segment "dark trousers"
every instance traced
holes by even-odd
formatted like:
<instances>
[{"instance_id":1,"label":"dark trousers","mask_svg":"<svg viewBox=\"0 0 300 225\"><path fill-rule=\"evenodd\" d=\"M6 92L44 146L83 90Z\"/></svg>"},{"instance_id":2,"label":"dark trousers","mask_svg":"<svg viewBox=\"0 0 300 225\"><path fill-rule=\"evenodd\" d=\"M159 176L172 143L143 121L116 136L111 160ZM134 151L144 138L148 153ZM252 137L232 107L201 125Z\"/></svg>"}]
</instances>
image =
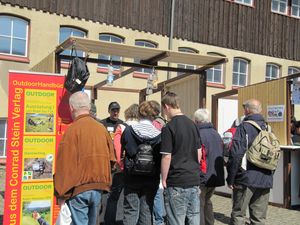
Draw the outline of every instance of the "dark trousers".
<instances>
[{"instance_id":1,"label":"dark trousers","mask_svg":"<svg viewBox=\"0 0 300 225\"><path fill-rule=\"evenodd\" d=\"M250 224L253 225L264 225L265 223L269 198L270 188L261 188L247 187L241 185L233 190L233 203L231 217L230 225L244 225L246 217L246 211L249 206Z\"/></svg>"},{"instance_id":2,"label":"dark trousers","mask_svg":"<svg viewBox=\"0 0 300 225\"><path fill-rule=\"evenodd\" d=\"M104 219L105 225L112 225L116 224L116 220L117 212L118 201L120 197L120 195L124 187L124 176L123 172L118 172L113 175L113 179L110 193L109 193L106 205L106 209Z\"/></svg>"},{"instance_id":3,"label":"dark trousers","mask_svg":"<svg viewBox=\"0 0 300 225\"><path fill-rule=\"evenodd\" d=\"M215 187L201 187L200 200L200 225L213 225L214 223L214 218L213 205L211 199L212 195L213 196L215 189Z\"/></svg>"},{"instance_id":4,"label":"dark trousers","mask_svg":"<svg viewBox=\"0 0 300 225\"><path fill-rule=\"evenodd\" d=\"M153 208L154 200L158 187L148 187L144 186L138 187L132 188L134 187L129 187L125 185L124 192L124 215L123 224L126 225L137 225L135 224L144 225L151 225L153 220Z\"/></svg>"}]
</instances>

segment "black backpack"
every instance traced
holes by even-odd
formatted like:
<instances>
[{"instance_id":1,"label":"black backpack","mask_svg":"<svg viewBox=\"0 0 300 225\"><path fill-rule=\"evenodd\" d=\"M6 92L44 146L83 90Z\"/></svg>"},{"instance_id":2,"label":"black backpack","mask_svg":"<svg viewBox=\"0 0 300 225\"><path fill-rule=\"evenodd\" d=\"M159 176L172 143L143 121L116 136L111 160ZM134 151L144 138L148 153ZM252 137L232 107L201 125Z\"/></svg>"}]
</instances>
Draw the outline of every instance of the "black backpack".
<instances>
[{"instance_id":1,"label":"black backpack","mask_svg":"<svg viewBox=\"0 0 300 225\"><path fill-rule=\"evenodd\" d=\"M137 148L137 153L132 157L131 158L127 158L127 160L125 164L125 169L128 174L135 175L143 175L150 176L154 175L156 168L154 157L154 152L153 148L150 143L145 142L140 144L139 144Z\"/></svg>"},{"instance_id":2,"label":"black backpack","mask_svg":"<svg viewBox=\"0 0 300 225\"><path fill-rule=\"evenodd\" d=\"M90 74L87 66L85 61L84 61L77 57L76 50L75 51L75 56L70 63L68 70L68 72L64 83L64 87L71 93L78 92L76 91L81 91L84 87L88 79ZM73 50L75 48L72 48L71 56L72 56Z\"/></svg>"}]
</instances>

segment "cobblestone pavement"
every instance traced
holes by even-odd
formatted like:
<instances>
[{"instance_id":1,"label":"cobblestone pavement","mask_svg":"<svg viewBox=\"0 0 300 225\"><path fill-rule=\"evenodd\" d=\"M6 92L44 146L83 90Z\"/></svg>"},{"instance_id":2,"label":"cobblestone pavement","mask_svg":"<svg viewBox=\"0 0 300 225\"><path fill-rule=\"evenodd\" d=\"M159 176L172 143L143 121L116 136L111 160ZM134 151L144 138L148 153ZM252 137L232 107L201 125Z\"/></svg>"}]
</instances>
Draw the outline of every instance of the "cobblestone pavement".
<instances>
[{"instance_id":1,"label":"cobblestone pavement","mask_svg":"<svg viewBox=\"0 0 300 225\"><path fill-rule=\"evenodd\" d=\"M300 225L300 211L298 210L291 210L277 207L269 205L268 210L266 225ZM231 199L229 198L216 195L214 195L212 199L214 208L215 216L215 225L220 225L229 224L231 209Z\"/></svg>"},{"instance_id":2,"label":"cobblestone pavement","mask_svg":"<svg viewBox=\"0 0 300 225\"><path fill-rule=\"evenodd\" d=\"M280 208L279 207L269 206L267 220L266 225L300 225L300 210L292 210ZM231 209L231 200L230 198L214 195L212 199L214 207L215 217L215 225L220 225L229 224ZM0 224L3 224L4 199L5 179L5 167L0 166Z\"/></svg>"}]
</instances>

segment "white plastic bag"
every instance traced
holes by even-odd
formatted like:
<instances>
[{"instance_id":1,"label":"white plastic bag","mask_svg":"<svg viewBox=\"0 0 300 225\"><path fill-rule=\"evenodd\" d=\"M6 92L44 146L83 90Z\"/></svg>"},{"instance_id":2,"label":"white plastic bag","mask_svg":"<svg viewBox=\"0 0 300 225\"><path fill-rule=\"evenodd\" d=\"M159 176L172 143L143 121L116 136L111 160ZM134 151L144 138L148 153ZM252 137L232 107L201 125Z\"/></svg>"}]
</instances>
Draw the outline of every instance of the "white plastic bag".
<instances>
[{"instance_id":1,"label":"white plastic bag","mask_svg":"<svg viewBox=\"0 0 300 225\"><path fill-rule=\"evenodd\" d=\"M64 203L61 207L60 212L58 216L56 221L56 225L70 225L72 221L71 217L71 213L66 203Z\"/></svg>"}]
</instances>

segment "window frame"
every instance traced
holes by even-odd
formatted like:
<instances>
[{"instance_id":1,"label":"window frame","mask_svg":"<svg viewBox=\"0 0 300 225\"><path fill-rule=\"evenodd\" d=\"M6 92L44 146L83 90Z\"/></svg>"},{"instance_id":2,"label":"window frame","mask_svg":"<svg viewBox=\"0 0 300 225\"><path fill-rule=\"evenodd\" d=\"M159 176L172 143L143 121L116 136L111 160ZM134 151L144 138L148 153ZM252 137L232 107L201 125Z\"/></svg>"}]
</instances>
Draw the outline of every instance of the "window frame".
<instances>
[{"instance_id":1,"label":"window frame","mask_svg":"<svg viewBox=\"0 0 300 225\"><path fill-rule=\"evenodd\" d=\"M80 36L76 36L72 35L73 31L72 31L70 36L69 36L64 40L61 41L60 38L61 40L61 29L65 28L74 30L82 32L84 34L83 38L87 38L88 33L87 30L83 29L79 27L66 25L61 25L59 29L59 41L58 39L59 44L63 43L65 40L71 36L77 37L81 37ZM62 60L62 64L66 64L67 61L67 63L70 61L66 60ZM82 57L85 57L85 52L82 51ZM70 54L62 53L65 51L61 52L61 54L69 55L70 56L71 54L71 52L70 53ZM70 49L66 51L71 51ZM70 65L66 65L67 67Z\"/></svg>"},{"instance_id":2,"label":"window frame","mask_svg":"<svg viewBox=\"0 0 300 225\"><path fill-rule=\"evenodd\" d=\"M7 155L6 154L7 150L6 152L7 149L6 148L7 144L6 146L7 142L7 125L8 119L6 118L0 118L0 120L4 120L5 122L4 137L0 137L0 140L3 140L4 142L4 144L3 155L0 155L0 158L6 158Z\"/></svg>"},{"instance_id":3,"label":"window frame","mask_svg":"<svg viewBox=\"0 0 300 225\"><path fill-rule=\"evenodd\" d=\"M295 66L288 66L288 75L295 74L295 73L289 73L290 68L291 70L297 70L299 74L300 73L300 68ZM296 73L297 73L297 72Z\"/></svg>"},{"instance_id":4,"label":"window frame","mask_svg":"<svg viewBox=\"0 0 300 225\"><path fill-rule=\"evenodd\" d=\"M215 70L215 67L220 66L221 66L221 82L208 81L207 79L207 83L212 86L217 86L221 85L221 87L225 87L224 84L224 72L225 64L219 64L207 70L206 71L206 75L208 71L209 70ZM214 56L222 57L226 57L225 55L217 52L207 52L207 55Z\"/></svg>"},{"instance_id":5,"label":"window frame","mask_svg":"<svg viewBox=\"0 0 300 225\"><path fill-rule=\"evenodd\" d=\"M145 48L158 48L158 44L152 41L143 39L136 39L134 43L135 46ZM134 77L143 78L148 78L149 74L151 74L151 72L147 72L151 70L152 72L152 69L148 68L138 68L134 73ZM149 44L153 46L154 47L152 47L137 45L137 42L141 42ZM135 64L136 63L138 63L141 61L138 59L134 59Z\"/></svg>"},{"instance_id":6,"label":"window frame","mask_svg":"<svg viewBox=\"0 0 300 225\"><path fill-rule=\"evenodd\" d=\"M281 67L280 65L275 63L269 62L270 63L266 63L265 77L265 81L274 80L280 78L281 71ZM267 70L268 66L275 67L277 70L277 77L275 78L272 77L272 73L271 76L266 76L268 75L267 72L268 72ZM273 70L269 71L272 72L272 71Z\"/></svg>"},{"instance_id":7,"label":"window frame","mask_svg":"<svg viewBox=\"0 0 300 225\"><path fill-rule=\"evenodd\" d=\"M241 2L238 0L227 0L227 1L238 4L251 7L254 7L254 0L249 0L252 2L250 4L242 2ZM244 0L240 0L242 1Z\"/></svg>"},{"instance_id":8,"label":"window frame","mask_svg":"<svg viewBox=\"0 0 300 225\"><path fill-rule=\"evenodd\" d=\"M298 7L298 15L294 15L293 12L293 6L296 4L293 4L293 0L271 0L271 12L276 13L278 14L287 16L300 19L300 1L298 6L297 4L296 7ZM273 2L275 1L279 2L279 3L284 1L285 3L286 1L286 8L285 12L282 12L273 10ZM278 6L280 10L280 6L278 4Z\"/></svg>"},{"instance_id":9,"label":"window frame","mask_svg":"<svg viewBox=\"0 0 300 225\"><path fill-rule=\"evenodd\" d=\"M218 84L223 84L223 77L224 65L222 64L218 65L217 65L208 69L207 69L206 73L208 73L209 70L212 71L213 75L212 74L213 79L215 76L215 72L217 69L215 68L219 66L221 67L220 69L220 73L221 79L220 77L220 82L218 82L214 81L214 79L211 81L210 82L207 78L207 83Z\"/></svg>"},{"instance_id":10,"label":"window frame","mask_svg":"<svg viewBox=\"0 0 300 225\"><path fill-rule=\"evenodd\" d=\"M250 60L246 59L247 58L238 57L234 57L233 63L232 78L232 86L235 87L244 87L248 85L249 73ZM234 64L236 60L239 60L239 69L240 67L240 63L241 61L246 62L246 71L245 76L246 74L245 83L244 85L241 85L239 81L240 81L240 77L241 73L240 71L236 72L234 70L235 65ZM233 81L234 77L234 73L238 73L239 77L238 75L238 84L234 84Z\"/></svg>"},{"instance_id":11,"label":"window frame","mask_svg":"<svg viewBox=\"0 0 300 225\"><path fill-rule=\"evenodd\" d=\"M25 40L25 55L19 55L10 53L0 52L0 59L4 60L20 62L29 63L29 59L30 39L30 20L24 17L17 15L12 14L0 13L0 17L7 17L11 19L10 30L10 36L0 34L1 37L5 37L10 39L10 52L12 52L12 39ZM13 27L13 20L16 19L22 21L26 23L26 31L25 38L16 37L14 38L12 31Z\"/></svg>"},{"instance_id":12,"label":"window frame","mask_svg":"<svg viewBox=\"0 0 300 225\"><path fill-rule=\"evenodd\" d=\"M294 18L299 18L300 20L300 1L299 3L298 7L297 5L298 9L298 15L293 15L293 0L291 0L290 11L290 16Z\"/></svg>"},{"instance_id":13,"label":"window frame","mask_svg":"<svg viewBox=\"0 0 300 225\"><path fill-rule=\"evenodd\" d=\"M122 44L125 42L125 38L119 35L112 33L99 33L98 38L98 40L103 41L105 42L106 41L104 40L100 40L100 36L103 35L105 35L110 36L110 40L112 36L113 37L117 38L121 40L121 42L117 42L107 41L106 42L115 43ZM97 64L97 72L107 72L108 70L108 65L104 64ZM115 65L113 66L114 70L114 74L119 72L121 68L121 66L115 66ZM101 56L105 56L106 57L108 56L108 59L106 60L112 60L113 55L97 55L99 60ZM122 57L120 57L119 59L120 63L122 61Z\"/></svg>"},{"instance_id":14,"label":"window frame","mask_svg":"<svg viewBox=\"0 0 300 225\"><path fill-rule=\"evenodd\" d=\"M178 47L178 52L188 53L199 54L199 51L196 49L189 47ZM188 64L184 64L178 63L177 66L177 68L190 69L196 70L194 69L196 69L196 65ZM177 72L177 76L179 76L185 73L180 72Z\"/></svg>"}]
</instances>

